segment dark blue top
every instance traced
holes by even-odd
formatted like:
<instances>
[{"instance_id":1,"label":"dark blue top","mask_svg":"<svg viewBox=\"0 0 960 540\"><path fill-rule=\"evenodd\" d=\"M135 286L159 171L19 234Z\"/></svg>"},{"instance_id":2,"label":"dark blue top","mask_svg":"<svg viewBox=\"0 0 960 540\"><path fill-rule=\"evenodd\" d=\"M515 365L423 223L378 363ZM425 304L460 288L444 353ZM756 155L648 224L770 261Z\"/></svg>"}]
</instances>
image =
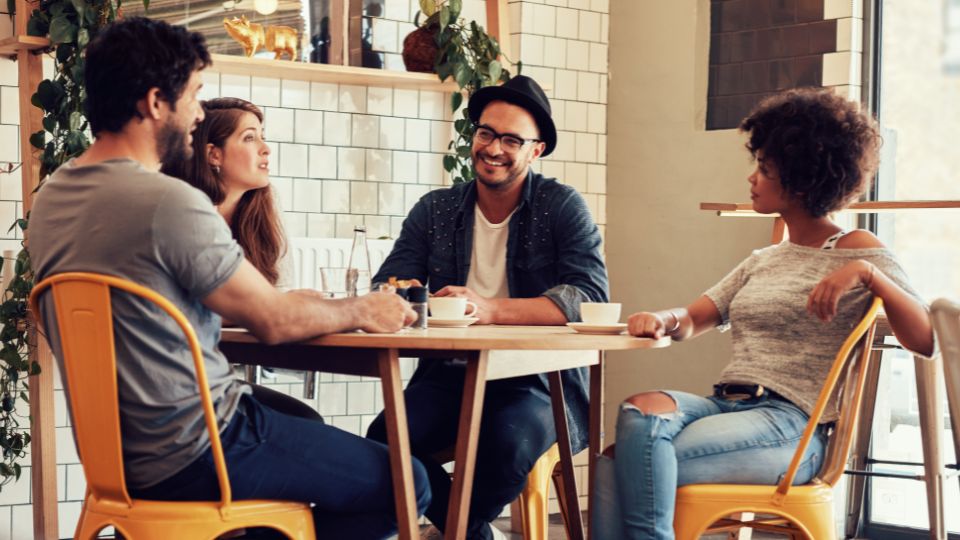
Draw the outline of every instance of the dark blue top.
<instances>
[{"instance_id":1,"label":"dark blue top","mask_svg":"<svg viewBox=\"0 0 960 540\"><path fill-rule=\"evenodd\" d=\"M580 321L579 306L582 301L608 302L608 278L600 249L601 237L584 200L575 189L530 171L525 181L519 205L510 221L506 261L506 272L511 299L544 296L552 300L572 323ZM448 285L465 285L470 268L476 200L476 186L474 181L430 192L420 199L403 223L401 234L374 279L375 283L386 282L391 275L403 279L415 278L427 284L432 293ZM586 447L588 432L588 368L564 370L562 378L572 445L575 452ZM425 376L430 363L422 363L417 375ZM546 374L533 378L548 388Z\"/></svg>"}]
</instances>

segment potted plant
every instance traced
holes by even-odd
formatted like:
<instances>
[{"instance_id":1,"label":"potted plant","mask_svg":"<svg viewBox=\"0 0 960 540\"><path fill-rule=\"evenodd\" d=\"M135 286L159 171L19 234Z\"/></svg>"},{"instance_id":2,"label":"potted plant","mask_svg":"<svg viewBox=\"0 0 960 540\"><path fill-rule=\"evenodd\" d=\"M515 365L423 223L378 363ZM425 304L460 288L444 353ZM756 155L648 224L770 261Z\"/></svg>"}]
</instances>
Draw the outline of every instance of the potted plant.
<instances>
[{"instance_id":1,"label":"potted plant","mask_svg":"<svg viewBox=\"0 0 960 540\"><path fill-rule=\"evenodd\" d=\"M404 61L410 71L423 71L424 58L432 58L432 69L426 70L436 73L441 81L452 78L461 90L451 94L450 108L456 116L454 125L457 135L448 146L452 153L444 157L444 167L451 175L454 183L472 180L475 174L470 159L471 146L474 127L467 114L466 109L460 110L465 94L468 99L476 90L486 86L506 82L512 76L500 61L501 52L499 43L474 21L467 22L459 18L462 7L462 0L419 0L420 9L414 21L418 28L404 39ZM522 66L518 61L516 66L518 74ZM425 17L421 25L420 20L421 15Z\"/></svg>"}]
</instances>

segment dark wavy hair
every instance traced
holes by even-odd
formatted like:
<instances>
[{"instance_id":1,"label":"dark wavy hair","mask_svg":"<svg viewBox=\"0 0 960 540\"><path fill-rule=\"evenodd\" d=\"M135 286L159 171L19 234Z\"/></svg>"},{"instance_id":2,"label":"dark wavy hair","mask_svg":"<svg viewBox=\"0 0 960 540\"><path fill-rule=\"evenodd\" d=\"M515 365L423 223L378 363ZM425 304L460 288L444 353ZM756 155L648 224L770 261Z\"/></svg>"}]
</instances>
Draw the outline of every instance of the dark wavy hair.
<instances>
[{"instance_id":1,"label":"dark wavy hair","mask_svg":"<svg viewBox=\"0 0 960 540\"><path fill-rule=\"evenodd\" d=\"M103 131L117 133L134 117L142 118L135 104L146 95L151 88L158 88L161 97L174 108L193 72L211 65L211 58L202 35L162 21L138 17L132 17L115 21L102 30L87 47L84 74L87 96L83 107L94 136Z\"/></svg>"},{"instance_id":2,"label":"dark wavy hair","mask_svg":"<svg viewBox=\"0 0 960 540\"><path fill-rule=\"evenodd\" d=\"M740 125L740 131L750 134L746 146L753 156L772 163L778 172L780 181L786 193L799 199L807 211L814 217L821 217L845 207L863 193L878 164L881 140L876 122L871 116L861 111L858 103L845 99L828 89L797 89L783 92L763 100Z\"/></svg>"},{"instance_id":3,"label":"dark wavy hair","mask_svg":"<svg viewBox=\"0 0 960 540\"><path fill-rule=\"evenodd\" d=\"M208 195L215 205L220 205L224 200L226 195L222 179L214 173L207 161L207 144L223 149L227 139L235 132L244 113L252 113L263 123L264 113L252 103L238 98L217 98L202 102L205 117L193 133L193 157L188 160L179 160L164 164L161 172L184 180ZM245 191L239 202L229 225L234 237L243 249L246 257L271 284L276 284L279 278L278 262L285 250L284 235L271 186Z\"/></svg>"}]
</instances>

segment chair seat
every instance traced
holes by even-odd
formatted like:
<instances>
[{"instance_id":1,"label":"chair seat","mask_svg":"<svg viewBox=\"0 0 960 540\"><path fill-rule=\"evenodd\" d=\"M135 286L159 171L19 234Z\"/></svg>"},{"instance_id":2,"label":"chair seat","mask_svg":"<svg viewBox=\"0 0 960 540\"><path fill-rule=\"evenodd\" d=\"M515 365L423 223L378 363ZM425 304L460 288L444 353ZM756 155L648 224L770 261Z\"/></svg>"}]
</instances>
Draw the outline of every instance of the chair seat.
<instances>
[{"instance_id":1,"label":"chair seat","mask_svg":"<svg viewBox=\"0 0 960 540\"><path fill-rule=\"evenodd\" d=\"M768 485L743 485L701 484L684 486L677 490L677 504L688 503L702 503L739 501L752 506L761 505L777 508L798 505L820 504L834 500L832 487L820 482L805 485L793 486L783 500L782 505L773 505L772 498L778 486Z\"/></svg>"}]
</instances>

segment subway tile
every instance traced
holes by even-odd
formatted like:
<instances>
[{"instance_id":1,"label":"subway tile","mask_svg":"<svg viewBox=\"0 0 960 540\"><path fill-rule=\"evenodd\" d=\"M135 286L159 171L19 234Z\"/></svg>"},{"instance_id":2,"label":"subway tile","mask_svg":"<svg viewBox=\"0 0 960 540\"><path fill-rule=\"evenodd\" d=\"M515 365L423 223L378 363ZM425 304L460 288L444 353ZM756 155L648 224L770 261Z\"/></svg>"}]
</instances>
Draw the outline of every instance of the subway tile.
<instances>
[{"instance_id":1,"label":"subway tile","mask_svg":"<svg viewBox=\"0 0 960 540\"><path fill-rule=\"evenodd\" d=\"M327 213L350 213L350 182L346 181L330 180L325 180L321 182L322 186L322 212Z\"/></svg>"},{"instance_id":2,"label":"subway tile","mask_svg":"<svg viewBox=\"0 0 960 540\"><path fill-rule=\"evenodd\" d=\"M863 18L863 4L862 0L823 0L824 8L823 19L835 19L847 17Z\"/></svg>"},{"instance_id":3,"label":"subway tile","mask_svg":"<svg viewBox=\"0 0 960 540\"><path fill-rule=\"evenodd\" d=\"M391 160L392 154L390 150L371 149L367 149L365 153L366 165L366 179L370 181L387 182L391 181Z\"/></svg>"},{"instance_id":4,"label":"subway tile","mask_svg":"<svg viewBox=\"0 0 960 540\"><path fill-rule=\"evenodd\" d=\"M577 99L581 101L596 102L600 102L600 81L601 75L596 73L583 72L579 72L577 76L578 80Z\"/></svg>"},{"instance_id":5,"label":"subway tile","mask_svg":"<svg viewBox=\"0 0 960 540\"><path fill-rule=\"evenodd\" d=\"M234 97L250 101L251 99L251 76L221 73L220 78L220 95L224 97Z\"/></svg>"},{"instance_id":6,"label":"subway tile","mask_svg":"<svg viewBox=\"0 0 960 540\"><path fill-rule=\"evenodd\" d=\"M532 33L547 36L555 35L556 23L556 8L552 6L540 5L533 5L533 26Z\"/></svg>"},{"instance_id":7,"label":"subway tile","mask_svg":"<svg viewBox=\"0 0 960 540\"><path fill-rule=\"evenodd\" d=\"M419 117L425 119L440 120L444 119L444 113L447 106L447 102L443 93L423 90L419 94Z\"/></svg>"},{"instance_id":8,"label":"subway tile","mask_svg":"<svg viewBox=\"0 0 960 540\"><path fill-rule=\"evenodd\" d=\"M825 0L798 0L797 9L797 22L809 22L823 20L825 13ZM849 4L850 0L843 0L845 2Z\"/></svg>"},{"instance_id":9,"label":"subway tile","mask_svg":"<svg viewBox=\"0 0 960 540\"><path fill-rule=\"evenodd\" d=\"M294 110L274 107L266 107L264 110L264 129L267 140L278 142L294 142Z\"/></svg>"},{"instance_id":10,"label":"subway tile","mask_svg":"<svg viewBox=\"0 0 960 540\"><path fill-rule=\"evenodd\" d=\"M556 161L552 160L544 160L539 162L541 167L540 174L548 178L554 178L562 182L566 183L565 176L565 164L562 162Z\"/></svg>"},{"instance_id":11,"label":"subway tile","mask_svg":"<svg viewBox=\"0 0 960 540\"><path fill-rule=\"evenodd\" d=\"M411 8L409 0L389 0L385 2L384 18L388 19L402 21L409 20ZM417 2L414 2L414 6L417 7Z\"/></svg>"},{"instance_id":12,"label":"subway tile","mask_svg":"<svg viewBox=\"0 0 960 540\"><path fill-rule=\"evenodd\" d=\"M311 82L310 87L310 108L317 110L337 111L339 104L339 88L337 84L315 82Z\"/></svg>"},{"instance_id":13,"label":"subway tile","mask_svg":"<svg viewBox=\"0 0 960 540\"><path fill-rule=\"evenodd\" d=\"M520 58L524 64L539 65L543 63L544 53L544 37L530 34L519 34L520 50Z\"/></svg>"},{"instance_id":14,"label":"subway tile","mask_svg":"<svg viewBox=\"0 0 960 540\"><path fill-rule=\"evenodd\" d=\"M561 8L556 8L556 36L569 39L579 39L579 12L573 9Z\"/></svg>"},{"instance_id":15,"label":"subway tile","mask_svg":"<svg viewBox=\"0 0 960 540\"><path fill-rule=\"evenodd\" d=\"M404 184L404 194L405 202L404 215L407 215L417 201L430 191L430 186L426 185L412 184Z\"/></svg>"},{"instance_id":16,"label":"subway tile","mask_svg":"<svg viewBox=\"0 0 960 540\"><path fill-rule=\"evenodd\" d=\"M280 164L279 171L280 176L297 177L305 177L309 175L308 159L309 151L309 147L305 145L285 143L280 144L279 160Z\"/></svg>"},{"instance_id":17,"label":"subway tile","mask_svg":"<svg viewBox=\"0 0 960 540\"><path fill-rule=\"evenodd\" d=\"M590 43L577 40L566 40L566 64L558 67L565 67L568 69L586 71L590 68Z\"/></svg>"},{"instance_id":18,"label":"subway tile","mask_svg":"<svg viewBox=\"0 0 960 540\"><path fill-rule=\"evenodd\" d=\"M565 104L565 120L564 129L571 131L587 131L587 109L588 111L587 103L576 101L567 101Z\"/></svg>"},{"instance_id":19,"label":"subway tile","mask_svg":"<svg viewBox=\"0 0 960 540\"><path fill-rule=\"evenodd\" d=\"M324 131L323 139L327 145L346 146L351 145L351 115L342 113L325 112L323 125Z\"/></svg>"},{"instance_id":20,"label":"subway tile","mask_svg":"<svg viewBox=\"0 0 960 540\"><path fill-rule=\"evenodd\" d=\"M319 399L319 403L318 412L325 417L330 416L343 415L347 413L347 383L325 383L319 385L318 393Z\"/></svg>"},{"instance_id":21,"label":"subway tile","mask_svg":"<svg viewBox=\"0 0 960 540\"><path fill-rule=\"evenodd\" d=\"M443 181L443 154L425 153L418 154L418 164L419 174L418 181L422 184L442 185Z\"/></svg>"},{"instance_id":22,"label":"subway tile","mask_svg":"<svg viewBox=\"0 0 960 540\"><path fill-rule=\"evenodd\" d=\"M821 55L812 55L794 59L794 68L796 80L796 85L801 87L810 86L819 86L823 76L823 60Z\"/></svg>"},{"instance_id":23,"label":"subway tile","mask_svg":"<svg viewBox=\"0 0 960 540\"><path fill-rule=\"evenodd\" d=\"M379 147L395 150L404 149L405 131L405 121L403 118L391 117L380 117L380 126Z\"/></svg>"},{"instance_id":24,"label":"subway tile","mask_svg":"<svg viewBox=\"0 0 960 540\"><path fill-rule=\"evenodd\" d=\"M576 161L581 162L597 162L597 134L581 133L575 133L576 145Z\"/></svg>"},{"instance_id":25,"label":"subway tile","mask_svg":"<svg viewBox=\"0 0 960 540\"><path fill-rule=\"evenodd\" d=\"M404 188L402 184L382 184L378 186L379 193L378 206L379 214L402 215L404 210Z\"/></svg>"},{"instance_id":26,"label":"subway tile","mask_svg":"<svg viewBox=\"0 0 960 540\"><path fill-rule=\"evenodd\" d=\"M290 80L283 80L281 84L281 103L283 107L296 108L309 108L311 96L310 84L308 81Z\"/></svg>"},{"instance_id":27,"label":"subway tile","mask_svg":"<svg viewBox=\"0 0 960 540\"><path fill-rule=\"evenodd\" d=\"M601 14L588 11L581 11L579 14L579 30L578 35L581 40L598 42L601 41Z\"/></svg>"},{"instance_id":28,"label":"subway tile","mask_svg":"<svg viewBox=\"0 0 960 540\"><path fill-rule=\"evenodd\" d=\"M568 0L541 0L541 3L548 5L560 7L566 7L568 4Z\"/></svg>"},{"instance_id":29,"label":"subway tile","mask_svg":"<svg viewBox=\"0 0 960 540\"><path fill-rule=\"evenodd\" d=\"M348 384L348 402L347 413L350 415L371 414L375 414L377 411L375 407L375 384L371 382L359 382Z\"/></svg>"},{"instance_id":30,"label":"subway tile","mask_svg":"<svg viewBox=\"0 0 960 540\"><path fill-rule=\"evenodd\" d=\"M405 218L393 216L390 220L390 229L392 238L398 238L402 230L402 225Z\"/></svg>"},{"instance_id":31,"label":"subway tile","mask_svg":"<svg viewBox=\"0 0 960 540\"><path fill-rule=\"evenodd\" d=\"M387 20L378 18L373 18L371 31L372 35L372 41L371 46L374 51L397 52L401 50L398 46L398 33L399 29L396 21Z\"/></svg>"},{"instance_id":32,"label":"subway tile","mask_svg":"<svg viewBox=\"0 0 960 540\"><path fill-rule=\"evenodd\" d=\"M577 93L578 89L578 83L577 72L569 70L559 69L555 71L555 83L553 89L554 94L558 99L573 100L578 99Z\"/></svg>"},{"instance_id":33,"label":"subway tile","mask_svg":"<svg viewBox=\"0 0 960 540\"><path fill-rule=\"evenodd\" d=\"M569 185L575 188L578 192L583 193L587 190L588 183L587 178L587 166L585 163L571 162L567 162L565 165L564 182Z\"/></svg>"},{"instance_id":34,"label":"subway tile","mask_svg":"<svg viewBox=\"0 0 960 540\"><path fill-rule=\"evenodd\" d=\"M366 215L364 218L364 223L366 226L368 238L375 238L390 237L390 216L376 216ZM382 409L376 408L377 412Z\"/></svg>"},{"instance_id":35,"label":"subway tile","mask_svg":"<svg viewBox=\"0 0 960 540\"><path fill-rule=\"evenodd\" d=\"M418 183L418 154L414 152L407 152L393 151L393 178L394 182L411 183Z\"/></svg>"},{"instance_id":36,"label":"subway tile","mask_svg":"<svg viewBox=\"0 0 960 540\"><path fill-rule=\"evenodd\" d=\"M605 73L600 75L599 80L599 102L603 104L607 104L608 94L608 88L609 74Z\"/></svg>"},{"instance_id":37,"label":"subway tile","mask_svg":"<svg viewBox=\"0 0 960 540\"><path fill-rule=\"evenodd\" d=\"M16 61L4 57L0 57L0 85L17 87L18 83L18 73Z\"/></svg>"},{"instance_id":38,"label":"subway tile","mask_svg":"<svg viewBox=\"0 0 960 540\"><path fill-rule=\"evenodd\" d=\"M591 193L604 194L606 193L607 175L605 165L591 164L587 164L587 192Z\"/></svg>"},{"instance_id":39,"label":"subway tile","mask_svg":"<svg viewBox=\"0 0 960 540\"><path fill-rule=\"evenodd\" d=\"M5 124L19 124L19 89L15 87L0 87L0 123Z\"/></svg>"},{"instance_id":40,"label":"subway tile","mask_svg":"<svg viewBox=\"0 0 960 540\"><path fill-rule=\"evenodd\" d=\"M590 10L590 0L569 0L568 3L569 7L578 10Z\"/></svg>"},{"instance_id":41,"label":"subway tile","mask_svg":"<svg viewBox=\"0 0 960 540\"><path fill-rule=\"evenodd\" d=\"M70 538L74 533L75 524L79 521L82 509L82 501L72 501L70 502L62 502L58 503L58 538ZM16 536L14 538L21 538Z\"/></svg>"},{"instance_id":42,"label":"subway tile","mask_svg":"<svg viewBox=\"0 0 960 540\"><path fill-rule=\"evenodd\" d=\"M322 214L313 213L307 214L307 236L314 238L333 238L336 234L336 216L329 214Z\"/></svg>"},{"instance_id":43,"label":"subway tile","mask_svg":"<svg viewBox=\"0 0 960 540\"><path fill-rule=\"evenodd\" d=\"M323 212L323 193L324 181L311 179L297 178L293 180L293 210L296 212Z\"/></svg>"},{"instance_id":44,"label":"subway tile","mask_svg":"<svg viewBox=\"0 0 960 540\"><path fill-rule=\"evenodd\" d=\"M447 152L449 145L455 134L452 123L445 121L430 121L430 128L431 150L435 152Z\"/></svg>"},{"instance_id":45,"label":"subway tile","mask_svg":"<svg viewBox=\"0 0 960 540\"><path fill-rule=\"evenodd\" d=\"M251 82L251 101L261 107L270 106L280 106L280 79L257 77L252 77Z\"/></svg>"},{"instance_id":46,"label":"subway tile","mask_svg":"<svg viewBox=\"0 0 960 540\"><path fill-rule=\"evenodd\" d=\"M0 493L0 506L30 504L31 500L31 486L30 475L29 473L19 481L7 484ZM28 473L28 470L23 471Z\"/></svg>"},{"instance_id":47,"label":"subway tile","mask_svg":"<svg viewBox=\"0 0 960 540\"><path fill-rule=\"evenodd\" d=\"M551 116L554 122L556 129L561 130L568 129L565 127L566 123L566 107L567 101L555 99L550 100L551 110Z\"/></svg>"},{"instance_id":48,"label":"subway tile","mask_svg":"<svg viewBox=\"0 0 960 540\"><path fill-rule=\"evenodd\" d=\"M323 112L306 109L299 109L295 111L295 122L294 137L296 142L308 144L323 144Z\"/></svg>"},{"instance_id":49,"label":"subway tile","mask_svg":"<svg viewBox=\"0 0 960 540\"><path fill-rule=\"evenodd\" d=\"M405 149L417 151L430 151L430 124L429 120L407 119L405 129Z\"/></svg>"},{"instance_id":50,"label":"subway tile","mask_svg":"<svg viewBox=\"0 0 960 540\"><path fill-rule=\"evenodd\" d=\"M523 74L532 78L538 82L542 87L549 87L550 89L545 91L546 95L550 98L558 97L555 81L555 75L557 70L550 68L535 66L531 66L523 65Z\"/></svg>"},{"instance_id":51,"label":"subway tile","mask_svg":"<svg viewBox=\"0 0 960 540\"><path fill-rule=\"evenodd\" d=\"M535 12L534 14L535 5L529 1L516 4L511 4L511 32L526 34L534 33L534 28ZM520 25L519 30L516 28L516 24Z\"/></svg>"},{"instance_id":52,"label":"subway tile","mask_svg":"<svg viewBox=\"0 0 960 540\"><path fill-rule=\"evenodd\" d=\"M345 180L362 180L364 177L364 149L360 148L338 148L338 178Z\"/></svg>"},{"instance_id":53,"label":"subway tile","mask_svg":"<svg viewBox=\"0 0 960 540\"><path fill-rule=\"evenodd\" d=\"M600 134L597 138L597 161L602 164L606 164L607 160L607 152L606 148L607 144L607 134Z\"/></svg>"},{"instance_id":54,"label":"subway tile","mask_svg":"<svg viewBox=\"0 0 960 540\"><path fill-rule=\"evenodd\" d=\"M198 95L198 99L203 100L207 100L221 96L220 89L220 78L219 73L209 70L205 70L201 72L202 83L203 85Z\"/></svg>"},{"instance_id":55,"label":"subway tile","mask_svg":"<svg viewBox=\"0 0 960 540\"><path fill-rule=\"evenodd\" d=\"M70 425L69 420L68 405L67 407L65 392L61 390L54 390L54 397L55 424L57 427ZM12 262L8 259L5 263ZM12 252L10 255L14 255Z\"/></svg>"},{"instance_id":56,"label":"subway tile","mask_svg":"<svg viewBox=\"0 0 960 540\"><path fill-rule=\"evenodd\" d=\"M19 149L19 130L17 125L0 125L0 162L20 162Z\"/></svg>"},{"instance_id":57,"label":"subway tile","mask_svg":"<svg viewBox=\"0 0 960 540\"><path fill-rule=\"evenodd\" d=\"M602 43L609 43L609 14L601 14L600 37L599 41Z\"/></svg>"},{"instance_id":58,"label":"subway tile","mask_svg":"<svg viewBox=\"0 0 960 540\"><path fill-rule=\"evenodd\" d=\"M72 501L80 501L84 500L87 485L82 466L78 464L76 465L68 465L66 469L66 486L67 488L66 499Z\"/></svg>"},{"instance_id":59,"label":"subway tile","mask_svg":"<svg viewBox=\"0 0 960 540\"><path fill-rule=\"evenodd\" d=\"M609 0L590 0L590 10L605 13L609 13Z\"/></svg>"},{"instance_id":60,"label":"subway tile","mask_svg":"<svg viewBox=\"0 0 960 540\"><path fill-rule=\"evenodd\" d=\"M330 146L318 146L314 145L309 147L309 177L314 178L332 179L337 178L337 148Z\"/></svg>"},{"instance_id":61,"label":"subway tile","mask_svg":"<svg viewBox=\"0 0 960 540\"><path fill-rule=\"evenodd\" d=\"M271 184L278 207L282 210L291 210L293 207L293 182L291 178L275 176L271 178Z\"/></svg>"},{"instance_id":62,"label":"subway tile","mask_svg":"<svg viewBox=\"0 0 960 540\"><path fill-rule=\"evenodd\" d=\"M11 506L0 506L0 538L5 539L10 539L17 538L16 536L12 536L12 523ZM23 538L27 538L30 536L23 536ZM31 529L30 533L32 533Z\"/></svg>"},{"instance_id":63,"label":"subway tile","mask_svg":"<svg viewBox=\"0 0 960 540\"><path fill-rule=\"evenodd\" d=\"M379 121L378 117L369 115L359 115L353 115L352 124L352 146L357 147L365 147L370 148L379 146Z\"/></svg>"},{"instance_id":64,"label":"subway tile","mask_svg":"<svg viewBox=\"0 0 960 540\"><path fill-rule=\"evenodd\" d=\"M288 237L300 237L307 236L307 222L306 218L307 214L303 213L289 212L283 212L282 218L283 222L284 230Z\"/></svg>"},{"instance_id":65,"label":"subway tile","mask_svg":"<svg viewBox=\"0 0 960 540\"><path fill-rule=\"evenodd\" d=\"M334 427L355 435L362 437L364 434L360 432L360 418L357 416L342 416L338 417L332 417L330 422Z\"/></svg>"},{"instance_id":66,"label":"subway tile","mask_svg":"<svg viewBox=\"0 0 960 540\"><path fill-rule=\"evenodd\" d=\"M837 52L837 46L838 26L836 20L829 20L820 22L809 24L809 46L808 53L813 54L833 52Z\"/></svg>"},{"instance_id":67,"label":"subway tile","mask_svg":"<svg viewBox=\"0 0 960 540\"><path fill-rule=\"evenodd\" d=\"M567 49L566 44L566 40L560 38L548 37L544 37L544 55L543 62L546 67L562 68L566 67L566 55Z\"/></svg>"},{"instance_id":68,"label":"subway tile","mask_svg":"<svg viewBox=\"0 0 960 540\"><path fill-rule=\"evenodd\" d=\"M862 52L862 43L863 19L843 18L837 20L837 34L835 51L845 51Z\"/></svg>"},{"instance_id":69,"label":"subway tile","mask_svg":"<svg viewBox=\"0 0 960 540\"><path fill-rule=\"evenodd\" d=\"M560 161L574 161L575 149L576 144L573 132L567 131L558 131L557 145L554 151L549 157L549 159Z\"/></svg>"},{"instance_id":70,"label":"subway tile","mask_svg":"<svg viewBox=\"0 0 960 540\"><path fill-rule=\"evenodd\" d=\"M348 214L336 214L336 238L348 238L352 239L354 235L354 228L359 225L364 225L363 216L359 216ZM348 375L334 375L334 381L348 381L357 380L359 377Z\"/></svg>"},{"instance_id":71,"label":"subway tile","mask_svg":"<svg viewBox=\"0 0 960 540\"><path fill-rule=\"evenodd\" d=\"M393 89L389 88L375 87L369 87L367 93L367 112L370 114L383 115L388 116L393 114Z\"/></svg>"},{"instance_id":72,"label":"subway tile","mask_svg":"<svg viewBox=\"0 0 960 540\"><path fill-rule=\"evenodd\" d=\"M582 193L584 200L591 215L595 223L601 223L599 218L598 197L596 194Z\"/></svg>"},{"instance_id":73,"label":"subway tile","mask_svg":"<svg viewBox=\"0 0 960 540\"><path fill-rule=\"evenodd\" d=\"M57 464L72 464L79 463L79 459L77 454L72 432L72 428L68 427L59 427L55 429L56 433L55 437Z\"/></svg>"},{"instance_id":74,"label":"subway tile","mask_svg":"<svg viewBox=\"0 0 960 540\"><path fill-rule=\"evenodd\" d=\"M604 75L608 73L608 45L601 43L591 43L589 46L589 70L591 71L600 73Z\"/></svg>"},{"instance_id":75,"label":"subway tile","mask_svg":"<svg viewBox=\"0 0 960 540\"><path fill-rule=\"evenodd\" d=\"M590 103L587 108L588 113L587 116L588 120L587 131L594 133L605 133L606 129L607 107L602 104L594 104Z\"/></svg>"},{"instance_id":76,"label":"subway tile","mask_svg":"<svg viewBox=\"0 0 960 540\"><path fill-rule=\"evenodd\" d=\"M363 86L345 85L340 85L339 102L339 111L344 112L366 113L366 92L367 88Z\"/></svg>"},{"instance_id":77,"label":"subway tile","mask_svg":"<svg viewBox=\"0 0 960 540\"><path fill-rule=\"evenodd\" d=\"M821 86L838 86L843 85L856 84L860 82L860 55L849 52L837 52L823 55L822 74Z\"/></svg>"},{"instance_id":78,"label":"subway tile","mask_svg":"<svg viewBox=\"0 0 960 540\"><path fill-rule=\"evenodd\" d=\"M396 116L409 117L414 118L418 117L419 105L419 93L417 90L403 89L394 89L394 110Z\"/></svg>"},{"instance_id":79,"label":"subway tile","mask_svg":"<svg viewBox=\"0 0 960 540\"><path fill-rule=\"evenodd\" d=\"M378 196L377 189L377 184L369 182L350 182L350 213L355 215L358 214L377 214L377 200Z\"/></svg>"},{"instance_id":80,"label":"subway tile","mask_svg":"<svg viewBox=\"0 0 960 540\"><path fill-rule=\"evenodd\" d=\"M797 0L770 0L771 8L771 24L777 26L791 24L795 23L797 19Z\"/></svg>"}]
</instances>

